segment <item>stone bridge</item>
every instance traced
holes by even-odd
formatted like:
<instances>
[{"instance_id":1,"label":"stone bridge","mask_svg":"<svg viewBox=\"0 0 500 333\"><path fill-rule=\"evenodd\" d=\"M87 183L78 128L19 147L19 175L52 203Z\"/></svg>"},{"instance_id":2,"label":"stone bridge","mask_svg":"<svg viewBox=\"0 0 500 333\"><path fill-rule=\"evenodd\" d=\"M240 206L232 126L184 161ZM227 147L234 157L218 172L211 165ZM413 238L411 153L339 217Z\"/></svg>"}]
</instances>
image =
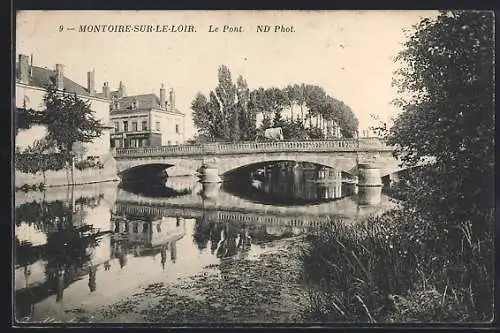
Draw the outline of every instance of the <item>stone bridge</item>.
<instances>
[{"instance_id":1,"label":"stone bridge","mask_svg":"<svg viewBox=\"0 0 500 333\"><path fill-rule=\"evenodd\" d=\"M392 156L393 148L386 145L378 138L360 138L358 139L341 139L320 141L268 142L211 143L207 144L169 146L137 148L117 148L114 153L117 165L118 173L121 176L132 170L142 167L155 165L165 168L175 167L186 170L186 174L194 174L203 166L209 170L206 177L207 182L214 181L219 177L223 178L231 172L249 165L261 164L274 161L285 161L308 162L318 164L347 172L354 175L358 175L358 166L362 164L368 165L379 170L381 177L393 173L399 169L399 161Z\"/></svg>"}]
</instances>

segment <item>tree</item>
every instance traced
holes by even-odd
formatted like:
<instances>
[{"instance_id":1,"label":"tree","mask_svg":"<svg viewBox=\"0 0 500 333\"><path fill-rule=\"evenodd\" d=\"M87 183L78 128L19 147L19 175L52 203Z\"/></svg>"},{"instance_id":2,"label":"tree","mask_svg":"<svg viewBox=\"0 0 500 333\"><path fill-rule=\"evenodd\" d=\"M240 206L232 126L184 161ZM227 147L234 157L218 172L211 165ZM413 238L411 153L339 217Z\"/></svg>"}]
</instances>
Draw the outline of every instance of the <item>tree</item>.
<instances>
[{"instance_id":1,"label":"tree","mask_svg":"<svg viewBox=\"0 0 500 333\"><path fill-rule=\"evenodd\" d=\"M306 101L305 98L305 85L303 84L300 85L296 84L293 87L295 98L296 103L299 105L300 109L300 113L301 121L304 123L305 120L304 109Z\"/></svg>"},{"instance_id":2,"label":"tree","mask_svg":"<svg viewBox=\"0 0 500 333\"><path fill-rule=\"evenodd\" d=\"M48 86L44 99L46 108L43 113L43 122L47 127L48 134L47 139L55 145L64 156L67 163L67 169L71 168L71 184L74 184L74 175L73 164L74 160L73 147L76 142L87 143L91 142L102 134L103 126L100 121L94 118L94 112L91 108L91 102L80 99L77 95L59 91L54 84Z\"/></svg>"},{"instance_id":3,"label":"tree","mask_svg":"<svg viewBox=\"0 0 500 333\"><path fill-rule=\"evenodd\" d=\"M402 68L397 72L395 83L402 96L396 103L404 111L396 118L388 136L388 143L396 146L396 154L406 166L413 167L426 160L432 160L431 165L413 176L421 179L407 204L412 211L422 215L428 221L449 233L447 245L456 246L451 250L463 254L464 248L461 239L470 244L491 243L494 215L494 106L493 102L494 86L493 30L494 18L491 12L442 11L436 19L424 19L414 27L415 31L405 44L405 48L396 59L402 63ZM487 270L475 268L475 261L470 261L466 266L479 308L483 311L490 306L491 290L483 286L492 282L472 277L487 271L491 272L491 264L486 264ZM492 250L483 244L477 251L481 260L492 259ZM470 245L464 258L473 257L476 246Z\"/></svg>"},{"instance_id":4,"label":"tree","mask_svg":"<svg viewBox=\"0 0 500 333\"><path fill-rule=\"evenodd\" d=\"M440 176L430 181L436 191L426 191L430 202L440 203L435 207L448 214L452 208L454 213L466 216L492 207L492 191L494 156L493 65L493 18L491 13L479 12L442 12L436 20L424 19L416 27L415 33L405 45L406 49L398 55L398 60L407 65L398 72L396 83L401 93L411 97L396 101L404 111L395 121L388 139L390 144L396 145L398 155L407 166L414 166L427 157L435 158L435 167L440 169Z\"/></svg>"},{"instance_id":5,"label":"tree","mask_svg":"<svg viewBox=\"0 0 500 333\"><path fill-rule=\"evenodd\" d=\"M215 126L214 122L215 118L213 114L210 110L208 106L208 101L206 97L202 93L198 92L191 104L191 108L193 111L192 115L194 124L197 128L200 136L209 137L213 136Z\"/></svg>"},{"instance_id":6,"label":"tree","mask_svg":"<svg viewBox=\"0 0 500 333\"><path fill-rule=\"evenodd\" d=\"M216 96L220 104L220 109L224 117L225 138L235 141L239 140L240 135L239 130L238 115L235 109L236 99L236 87L232 80L230 71L228 67L224 65L221 65L218 70L218 85L215 89Z\"/></svg>"},{"instance_id":7,"label":"tree","mask_svg":"<svg viewBox=\"0 0 500 333\"><path fill-rule=\"evenodd\" d=\"M294 107L297 102L298 98L298 90L294 87L296 86L289 85L283 89L283 91L286 97L287 107L291 108L290 109L290 119L294 120Z\"/></svg>"},{"instance_id":8,"label":"tree","mask_svg":"<svg viewBox=\"0 0 500 333\"><path fill-rule=\"evenodd\" d=\"M274 115L274 119L273 117L272 123L273 127L283 127L285 123L285 121L282 117L281 112L275 112Z\"/></svg>"},{"instance_id":9,"label":"tree","mask_svg":"<svg viewBox=\"0 0 500 333\"><path fill-rule=\"evenodd\" d=\"M33 168L33 173L40 172L42 173L43 181L44 185L46 182L46 171L52 169L57 170L54 161L57 155L48 155L54 144L45 138L40 140L36 140L33 145L29 147L23 152L32 156Z\"/></svg>"},{"instance_id":10,"label":"tree","mask_svg":"<svg viewBox=\"0 0 500 333\"><path fill-rule=\"evenodd\" d=\"M218 70L218 84L214 90L210 92L208 102L206 97L200 93L197 94L191 105L193 112L193 120L195 125L204 137L208 137L214 140L228 140L237 141L241 138L240 121L240 109L237 103L237 90L236 86L232 81L231 74L227 66L221 65Z\"/></svg>"},{"instance_id":11,"label":"tree","mask_svg":"<svg viewBox=\"0 0 500 333\"><path fill-rule=\"evenodd\" d=\"M370 130L374 132L378 136L382 138L387 138L388 134L389 134L389 130L387 122L382 121L378 115L374 114L370 114L370 118L372 118L372 120L376 122L376 124L372 126L369 127Z\"/></svg>"},{"instance_id":12,"label":"tree","mask_svg":"<svg viewBox=\"0 0 500 333\"><path fill-rule=\"evenodd\" d=\"M34 111L36 110L25 108L27 107L23 107L21 108L16 108L16 113L15 126L16 134L21 130L28 129L34 124L39 122L40 121L39 112Z\"/></svg>"},{"instance_id":13,"label":"tree","mask_svg":"<svg viewBox=\"0 0 500 333\"><path fill-rule=\"evenodd\" d=\"M283 135L286 139L288 141L301 140L305 140L309 138L308 134L305 128L304 129L304 125L300 119L297 119L293 121L292 120L285 122L282 127L283 131Z\"/></svg>"},{"instance_id":14,"label":"tree","mask_svg":"<svg viewBox=\"0 0 500 333\"><path fill-rule=\"evenodd\" d=\"M256 133L256 116L254 110L249 106L250 102L250 91L248 87L247 83L241 75L237 78L237 100L238 100L236 108L238 110L239 122L239 127L242 140L251 140L255 139Z\"/></svg>"}]
</instances>

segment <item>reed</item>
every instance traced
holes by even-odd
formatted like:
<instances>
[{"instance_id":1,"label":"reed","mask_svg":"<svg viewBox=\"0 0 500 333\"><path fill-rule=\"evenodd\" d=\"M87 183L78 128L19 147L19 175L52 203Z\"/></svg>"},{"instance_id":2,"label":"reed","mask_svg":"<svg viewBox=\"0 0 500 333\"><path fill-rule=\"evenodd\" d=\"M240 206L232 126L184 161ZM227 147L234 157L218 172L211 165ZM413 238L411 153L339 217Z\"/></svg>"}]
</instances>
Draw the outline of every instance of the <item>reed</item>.
<instances>
[{"instance_id":1,"label":"reed","mask_svg":"<svg viewBox=\"0 0 500 333\"><path fill-rule=\"evenodd\" d=\"M340 220L334 220L309 234L301 255L303 279L309 291L310 308L308 312L310 319L315 321L352 322L454 322L489 321L493 314L493 234L491 229L479 239L473 240L470 220L453 227L446 227L412 211L394 210L378 217L374 216L349 226Z\"/></svg>"}]
</instances>

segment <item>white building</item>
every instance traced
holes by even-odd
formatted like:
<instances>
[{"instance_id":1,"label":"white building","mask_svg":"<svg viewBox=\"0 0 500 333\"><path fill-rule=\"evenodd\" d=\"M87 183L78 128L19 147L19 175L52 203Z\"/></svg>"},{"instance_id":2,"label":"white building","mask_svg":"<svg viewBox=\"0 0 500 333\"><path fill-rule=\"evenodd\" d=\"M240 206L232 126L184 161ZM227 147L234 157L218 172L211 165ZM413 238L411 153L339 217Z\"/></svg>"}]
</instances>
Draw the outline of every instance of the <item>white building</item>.
<instances>
[{"instance_id":1,"label":"white building","mask_svg":"<svg viewBox=\"0 0 500 333\"><path fill-rule=\"evenodd\" d=\"M166 92L163 84L160 89L160 96L153 94L147 94L127 96L125 90L125 86L120 82L119 90L113 92L109 92L109 87L106 82L103 88L104 93L104 97L112 99L111 110L111 120L114 126L114 131L111 136L111 147L121 148L122 147L149 147L182 144L185 140L184 132L185 122L185 115L175 107L175 93L172 88L169 93L169 101L166 100Z\"/></svg>"},{"instance_id":2,"label":"white building","mask_svg":"<svg viewBox=\"0 0 500 333\"><path fill-rule=\"evenodd\" d=\"M109 109L110 101L106 99L98 97L95 93L94 86L94 72L88 72L89 81L86 88L68 78L64 74L64 64L56 64L55 69L50 69L33 65L33 56L28 56L20 54L16 68L16 89L15 93L16 107L21 108L32 109L36 111L43 111L45 107L43 99L46 93L46 88L53 80L60 91L66 93L75 94L81 99L90 101L92 110L96 119L100 120L103 125L109 126ZM20 130L16 136L16 146L23 150L37 139L42 139L47 133L46 127L42 125L35 125L28 129ZM93 142L84 144L86 156L97 156L102 157L108 154L110 150L109 139L110 132L106 129L100 137L95 139Z\"/></svg>"},{"instance_id":3,"label":"white building","mask_svg":"<svg viewBox=\"0 0 500 333\"><path fill-rule=\"evenodd\" d=\"M290 121L291 120L301 120L305 128L316 127L320 128L325 138L341 138L342 136L339 125L333 120L327 120L321 115L308 117L309 111L308 107L303 107L302 112L300 108L296 105L291 108L285 108L281 113L282 119ZM266 115L262 112L256 115L256 125L258 129L261 126L265 116L269 117L272 123L274 117L274 113L270 112Z\"/></svg>"}]
</instances>

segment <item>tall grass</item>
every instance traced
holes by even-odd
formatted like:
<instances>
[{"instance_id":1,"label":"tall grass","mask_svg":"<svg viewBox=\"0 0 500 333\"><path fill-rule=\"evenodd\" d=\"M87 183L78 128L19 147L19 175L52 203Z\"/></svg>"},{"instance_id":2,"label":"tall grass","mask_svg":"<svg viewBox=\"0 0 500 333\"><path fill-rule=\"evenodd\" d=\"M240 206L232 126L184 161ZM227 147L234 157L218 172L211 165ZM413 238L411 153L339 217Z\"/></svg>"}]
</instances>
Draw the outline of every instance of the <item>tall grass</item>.
<instances>
[{"instance_id":1,"label":"tall grass","mask_svg":"<svg viewBox=\"0 0 500 333\"><path fill-rule=\"evenodd\" d=\"M492 319L493 299L493 214L490 218L491 229L479 240L472 240L471 220L454 227L447 227L409 210L394 210L378 217L372 217L349 226L337 219L308 235L308 241L302 252L303 278L308 287L311 307L309 312L311 320L328 321L384 322L397 322L486 321Z\"/></svg>"}]
</instances>

